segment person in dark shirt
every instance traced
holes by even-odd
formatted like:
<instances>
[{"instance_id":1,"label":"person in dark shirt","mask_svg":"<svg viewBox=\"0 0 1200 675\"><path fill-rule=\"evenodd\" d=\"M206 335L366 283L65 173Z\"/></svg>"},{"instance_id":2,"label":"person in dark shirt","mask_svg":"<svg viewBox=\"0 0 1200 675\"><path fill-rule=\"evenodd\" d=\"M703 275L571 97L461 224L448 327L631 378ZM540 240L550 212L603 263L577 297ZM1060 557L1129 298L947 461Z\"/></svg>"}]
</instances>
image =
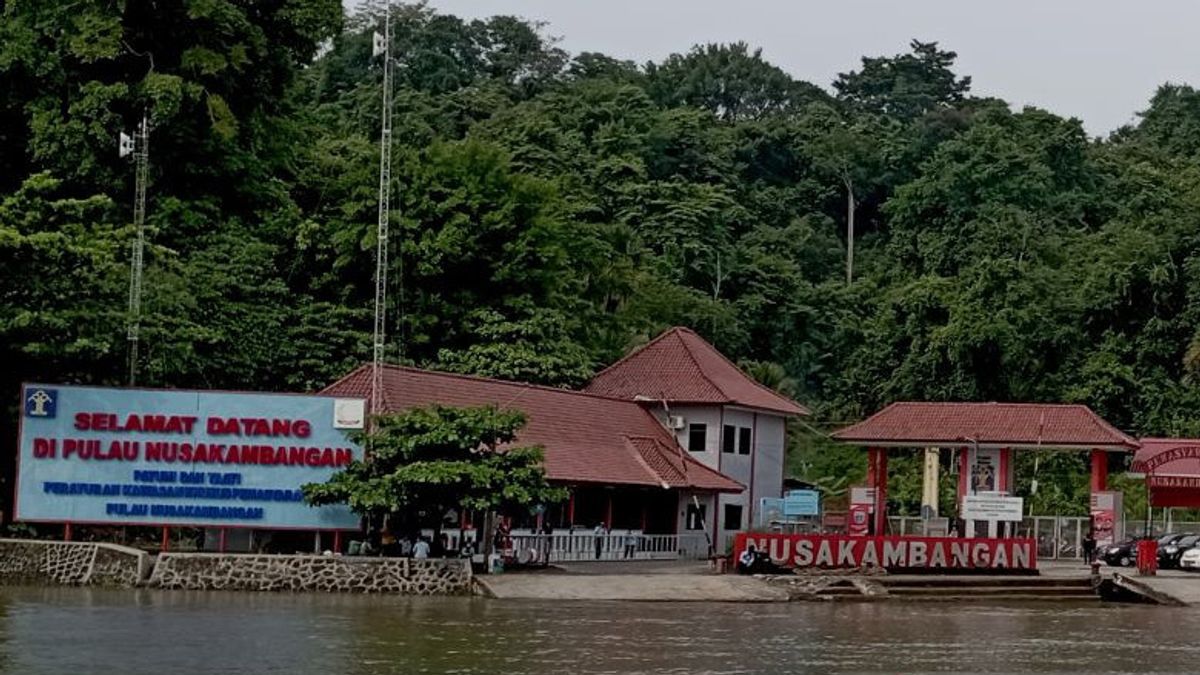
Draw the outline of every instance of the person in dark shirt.
<instances>
[{"instance_id":1,"label":"person in dark shirt","mask_svg":"<svg viewBox=\"0 0 1200 675\"><path fill-rule=\"evenodd\" d=\"M1082 548L1085 564L1091 564L1095 558L1096 542L1093 530L1089 529L1085 535L1082 542Z\"/></svg>"}]
</instances>

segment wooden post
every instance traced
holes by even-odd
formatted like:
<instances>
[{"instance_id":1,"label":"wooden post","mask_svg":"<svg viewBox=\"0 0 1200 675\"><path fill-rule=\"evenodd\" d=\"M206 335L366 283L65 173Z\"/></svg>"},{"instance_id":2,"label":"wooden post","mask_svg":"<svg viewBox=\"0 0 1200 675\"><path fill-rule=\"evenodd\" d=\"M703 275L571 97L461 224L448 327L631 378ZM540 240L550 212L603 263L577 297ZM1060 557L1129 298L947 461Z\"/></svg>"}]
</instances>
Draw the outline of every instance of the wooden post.
<instances>
[{"instance_id":1,"label":"wooden post","mask_svg":"<svg viewBox=\"0 0 1200 675\"><path fill-rule=\"evenodd\" d=\"M169 526L162 526L162 534L160 550L161 552L165 552L169 551L170 538L169 530Z\"/></svg>"},{"instance_id":2,"label":"wooden post","mask_svg":"<svg viewBox=\"0 0 1200 675\"><path fill-rule=\"evenodd\" d=\"M575 490L570 488L569 493L567 521L568 519L567 525L569 528L574 526L575 520Z\"/></svg>"},{"instance_id":3,"label":"wooden post","mask_svg":"<svg viewBox=\"0 0 1200 675\"><path fill-rule=\"evenodd\" d=\"M72 525L69 521L64 524L64 541L68 542L72 541L73 535Z\"/></svg>"},{"instance_id":4,"label":"wooden post","mask_svg":"<svg viewBox=\"0 0 1200 675\"><path fill-rule=\"evenodd\" d=\"M220 553L226 553L226 528L220 528L219 533L218 549Z\"/></svg>"},{"instance_id":5,"label":"wooden post","mask_svg":"<svg viewBox=\"0 0 1200 675\"><path fill-rule=\"evenodd\" d=\"M613 504L612 493L612 489L605 489L606 497L606 509L604 521L605 529L611 531L612 527Z\"/></svg>"},{"instance_id":6,"label":"wooden post","mask_svg":"<svg viewBox=\"0 0 1200 675\"><path fill-rule=\"evenodd\" d=\"M336 554L341 552L341 530L335 530L333 534L333 552Z\"/></svg>"}]
</instances>

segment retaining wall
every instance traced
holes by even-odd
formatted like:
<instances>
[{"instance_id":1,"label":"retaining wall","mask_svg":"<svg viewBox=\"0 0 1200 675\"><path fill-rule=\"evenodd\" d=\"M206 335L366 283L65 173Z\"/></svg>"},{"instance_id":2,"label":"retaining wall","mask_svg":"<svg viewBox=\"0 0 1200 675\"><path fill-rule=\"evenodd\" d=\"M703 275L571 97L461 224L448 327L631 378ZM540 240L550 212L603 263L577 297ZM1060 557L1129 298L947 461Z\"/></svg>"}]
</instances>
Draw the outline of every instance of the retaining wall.
<instances>
[{"instance_id":1,"label":"retaining wall","mask_svg":"<svg viewBox=\"0 0 1200 675\"><path fill-rule=\"evenodd\" d=\"M39 584L114 586L135 586L144 581L149 575L152 564L149 555L142 551L114 544L83 542L62 542L12 539L0 539L0 584Z\"/></svg>"},{"instance_id":2,"label":"retaining wall","mask_svg":"<svg viewBox=\"0 0 1200 675\"><path fill-rule=\"evenodd\" d=\"M164 553L159 555L149 582L149 586L166 589L272 591L309 591L367 593L390 593L412 595L462 595L471 591L471 571L468 561L452 559L363 558L342 556Z\"/></svg>"}]
</instances>

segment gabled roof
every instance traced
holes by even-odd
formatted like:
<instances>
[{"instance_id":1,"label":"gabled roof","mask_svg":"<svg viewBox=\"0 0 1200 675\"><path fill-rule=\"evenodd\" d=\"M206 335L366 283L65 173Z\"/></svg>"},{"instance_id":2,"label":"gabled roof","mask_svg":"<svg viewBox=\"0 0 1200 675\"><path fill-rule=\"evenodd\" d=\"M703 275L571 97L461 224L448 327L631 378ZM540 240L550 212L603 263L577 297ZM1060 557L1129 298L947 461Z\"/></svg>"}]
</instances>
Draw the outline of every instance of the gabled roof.
<instances>
[{"instance_id":1,"label":"gabled roof","mask_svg":"<svg viewBox=\"0 0 1200 675\"><path fill-rule=\"evenodd\" d=\"M383 395L381 409L389 413L436 404L451 406L493 406L524 411L528 420L515 441L521 445L542 445L547 478L559 482L617 484L739 492L744 486L685 455L672 435L652 414L634 402L568 390L528 384L388 365L382 372ZM372 367L364 365L320 392L327 395L370 399Z\"/></svg>"},{"instance_id":2,"label":"gabled roof","mask_svg":"<svg viewBox=\"0 0 1200 675\"><path fill-rule=\"evenodd\" d=\"M584 389L588 392L632 400L640 398L680 403L732 404L789 415L808 415L807 409L755 381L743 372L710 344L690 329L675 326L597 374Z\"/></svg>"},{"instance_id":3,"label":"gabled roof","mask_svg":"<svg viewBox=\"0 0 1200 675\"><path fill-rule=\"evenodd\" d=\"M1121 432L1083 405L979 402L896 402L863 421L834 433L833 438L850 443L886 446L967 445L973 441L982 445L1013 447L1082 448L1132 450L1139 446L1135 439Z\"/></svg>"}]
</instances>

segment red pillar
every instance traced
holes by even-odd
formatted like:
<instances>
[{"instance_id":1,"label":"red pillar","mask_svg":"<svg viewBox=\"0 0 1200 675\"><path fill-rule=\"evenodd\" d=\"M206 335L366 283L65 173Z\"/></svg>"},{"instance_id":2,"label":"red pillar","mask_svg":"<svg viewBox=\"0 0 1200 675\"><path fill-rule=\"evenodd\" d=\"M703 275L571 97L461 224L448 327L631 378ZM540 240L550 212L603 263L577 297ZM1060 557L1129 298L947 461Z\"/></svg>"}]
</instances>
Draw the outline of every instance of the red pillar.
<instances>
[{"instance_id":1,"label":"red pillar","mask_svg":"<svg viewBox=\"0 0 1200 675\"><path fill-rule=\"evenodd\" d=\"M162 528L161 551L166 553L169 549L169 527L165 526Z\"/></svg>"},{"instance_id":2,"label":"red pillar","mask_svg":"<svg viewBox=\"0 0 1200 675\"><path fill-rule=\"evenodd\" d=\"M887 452L885 448L870 448L868 458L868 486L875 489L874 506L874 533L878 536L885 534L887 521L886 505L887 489Z\"/></svg>"},{"instance_id":3,"label":"red pillar","mask_svg":"<svg viewBox=\"0 0 1200 675\"><path fill-rule=\"evenodd\" d=\"M572 488L569 492L568 506L567 511L567 526L570 527L574 525L575 521L575 492Z\"/></svg>"},{"instance_id":4,"label":"red pillar","mask_svg":"<svg viewBox=\"0 0 1200 675\"><path fill-rule=\"evenodd\" d=\"M1106 491L1108 487L1107 479L1108 473L1108 463L1107 452L1100 450L1091 450L1091 493Z\"/></svg>"},{"instance_id":5,"label":"red pillar","mask_svg":"<svg viewBox=\"0 0 1200 675\"><path fill-rule=\"evenodd\" d=\"M645 490L640 492L641 508L641 529L644 534L646 532L648 520L648 496Z\"/></svg>"},{"instance_id":6,"label":"red pillar","mask_svg":"<svg viewBox=\"0 0 1200 675\"><path fill-rule=\"evenodd\" d=\"M66 522L64 528L64 541L72 541L73 533L72 529L72 525L70 522Z\"/></svg>"},{"instance_id":7,"label":"red pillar","mask_svg":"<svg viewBox=\"0 0 1200 675\"><path fill-rule=\"evenodd\" d=\"M219 531L219 538L218 547L220 553L226 553L226 540L227 532L225 528L221 528Z\"/></svg>"},{"instance_id":8,"label":"red pillar","mask_svg":"<svg viewBox=\"0 0 1200 675\"><path fill-rule=\"evenodd\" d=\"M340 553L341 547L341 530L335 530L333 536L333 550L335 554ZM460 542L461 540L461 534L460 536Z\"/></svg>"}]
</instances>

